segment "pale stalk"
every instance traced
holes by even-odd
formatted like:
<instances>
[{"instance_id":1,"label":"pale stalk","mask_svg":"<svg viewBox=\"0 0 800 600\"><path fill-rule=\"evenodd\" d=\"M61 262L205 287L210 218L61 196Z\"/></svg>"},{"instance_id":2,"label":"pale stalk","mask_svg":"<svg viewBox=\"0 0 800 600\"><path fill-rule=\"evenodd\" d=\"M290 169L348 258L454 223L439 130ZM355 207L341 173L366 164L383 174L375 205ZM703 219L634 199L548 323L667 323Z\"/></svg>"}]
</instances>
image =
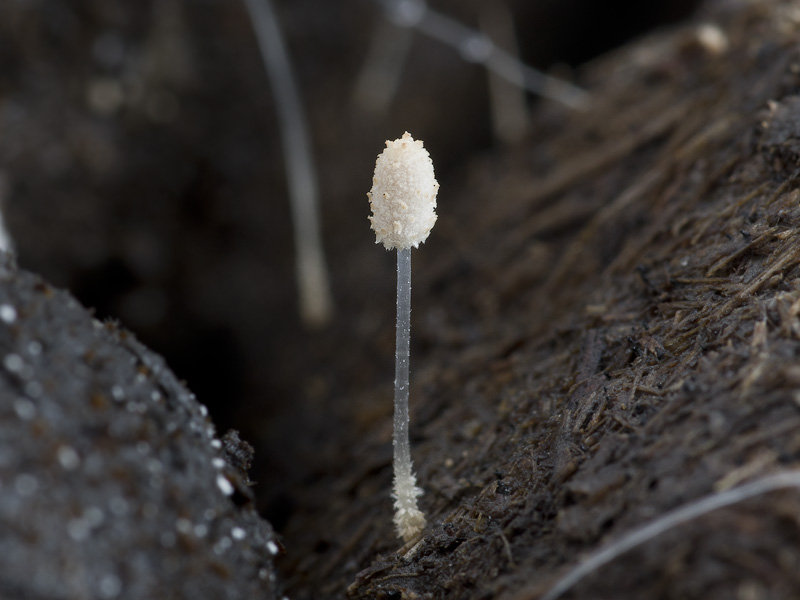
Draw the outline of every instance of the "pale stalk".
<instances>
[{"instance_id":1,"label":"pale stalk","mask_svg":"<svg viewBox=\"0 0 800 600\"><path fill-rule=\"evenodd\" d=\"M411 248L397 250L397 303L395 401L393 445L394 449L394 474L395 524L400 536L407 542L415 538L424 528L425 521L423 513L417 508L417 497L422 494L422 490L416 487L416 478L412 471L409 434L410 326L411 300Z\"/></svg>"}]
</instances>

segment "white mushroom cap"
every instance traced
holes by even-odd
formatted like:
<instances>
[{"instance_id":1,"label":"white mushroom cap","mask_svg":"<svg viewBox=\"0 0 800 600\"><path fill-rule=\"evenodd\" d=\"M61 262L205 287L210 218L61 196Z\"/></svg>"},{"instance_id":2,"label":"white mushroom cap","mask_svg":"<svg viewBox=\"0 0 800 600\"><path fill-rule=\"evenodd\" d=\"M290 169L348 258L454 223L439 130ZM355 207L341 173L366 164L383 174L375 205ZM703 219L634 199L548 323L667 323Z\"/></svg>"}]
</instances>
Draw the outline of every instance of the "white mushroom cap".
<instances>
[{"instance_id":1,"label":"white mushroom cap","mask_svg":"<svg viewBox=\"0 0 800 600\"><path fill-rule=\"evenodd\" d=\"M415 247L426 240L437 218L435 211L437 194L439 187L434 175L433 163L421 140L416 140L406 131L401 139L386 142L386 149L377 157L372 188L368 195L372 214L369 218L373 230L376 234L376 243L383 243L388 250Z\"/></svg>"}]
</instances>

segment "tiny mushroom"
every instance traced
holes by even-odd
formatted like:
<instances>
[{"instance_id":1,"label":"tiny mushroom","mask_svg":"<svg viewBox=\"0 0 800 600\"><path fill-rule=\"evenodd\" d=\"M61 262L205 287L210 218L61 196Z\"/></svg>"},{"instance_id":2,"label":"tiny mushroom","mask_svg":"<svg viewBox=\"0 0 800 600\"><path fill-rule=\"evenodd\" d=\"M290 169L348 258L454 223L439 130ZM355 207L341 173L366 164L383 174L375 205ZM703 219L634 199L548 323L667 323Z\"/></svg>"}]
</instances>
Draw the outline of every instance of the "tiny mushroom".
<instances>
[{"instance_id":1,"label":"tiny mushroom","mask_svg":"<svg viewBox=\"0 0 800 600\"><path fill-rule=\"evenodd\" d=\"M386 142L386 148L377 158L371 190L368 194L372 214L369 219L376 236L376 243L383 243L388 250L397 249L397 301L395 403L393 444L394 448L394 522L398 535L407 543L419 537L425 526L425 517L417 505L417 499L422 493L412 469L409 438L409 391L411 260L411 249L426 240L437 218L435 211L439 185L435 178L432 161L421 140L414 140L407 131L400 139Z\"/></svg>"}]
</instances>

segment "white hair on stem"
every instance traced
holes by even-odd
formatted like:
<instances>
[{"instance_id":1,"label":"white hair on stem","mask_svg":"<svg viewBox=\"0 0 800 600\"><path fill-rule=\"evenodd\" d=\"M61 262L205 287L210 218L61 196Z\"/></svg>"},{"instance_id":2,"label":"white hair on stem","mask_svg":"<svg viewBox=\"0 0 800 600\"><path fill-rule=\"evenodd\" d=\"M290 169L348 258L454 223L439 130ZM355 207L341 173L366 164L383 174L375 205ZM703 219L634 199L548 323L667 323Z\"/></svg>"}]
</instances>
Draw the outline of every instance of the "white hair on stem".
<instances>
[{"instance_id":1,"label":"white hair on stem","mask_svg":"<svg viewBox=\"0 0 800 600\"><path fill-rule=\"evenodd\" d=\"M296 268L300 301L300 311L303 321L310 326L322 326L331 318L333 302L321 238L321 225L319 215L318 188L306 124L288 56L275 13L269 0L245 0L275 99L290 196L296 253Z\"/></svg>"},{"instance_id":2,"label":"white hair on stem","mask_svg":"<svg viewBox=\"0 0 800 600\"><path fill-rule=\"evenodd\" d=\"M687 522L717 509L739 503L748 499L782 489L793 488L800 488L800 470L793 470L770 475L738 487L706 496L669 512L649 523L634 529L613 542L591 554L573 569L568 572L542 596L540 600L555 600L561 596L594 571L632 549L654 538L676 526Z\"/></svg>"}]
</instances>

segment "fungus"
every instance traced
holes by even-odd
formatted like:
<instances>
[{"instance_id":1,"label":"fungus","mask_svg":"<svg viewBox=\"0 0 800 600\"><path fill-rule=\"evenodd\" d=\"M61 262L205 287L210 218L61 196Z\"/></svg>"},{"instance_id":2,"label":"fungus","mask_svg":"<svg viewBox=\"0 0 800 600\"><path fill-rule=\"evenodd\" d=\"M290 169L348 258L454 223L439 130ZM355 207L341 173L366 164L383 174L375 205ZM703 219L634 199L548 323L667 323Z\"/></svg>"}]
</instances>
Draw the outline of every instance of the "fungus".
<instances>
[{"instance_id":1,"label":"fungus","mask_svg":"<svg viewBox=\"0 0 800 600\"><path fill-rule=\"evenodd\" d=\"M376 243L383 243L387 250L397 249L397 302L396 353L394 399L395 404L393 441L394 453L394 522L398 535L407 543L419 536L425 525L425 517L417 505L417 499L422 493L412 469L409 438L409 382L411 287L411 249L426 240L436 220L436 198L439 186L435 178L432 160L421 142L405 132L401 139L386 142L386 147L376 160L372 189L368 194L372 214L369 219L376 236Z\"/></svg>"}]
</instances>

